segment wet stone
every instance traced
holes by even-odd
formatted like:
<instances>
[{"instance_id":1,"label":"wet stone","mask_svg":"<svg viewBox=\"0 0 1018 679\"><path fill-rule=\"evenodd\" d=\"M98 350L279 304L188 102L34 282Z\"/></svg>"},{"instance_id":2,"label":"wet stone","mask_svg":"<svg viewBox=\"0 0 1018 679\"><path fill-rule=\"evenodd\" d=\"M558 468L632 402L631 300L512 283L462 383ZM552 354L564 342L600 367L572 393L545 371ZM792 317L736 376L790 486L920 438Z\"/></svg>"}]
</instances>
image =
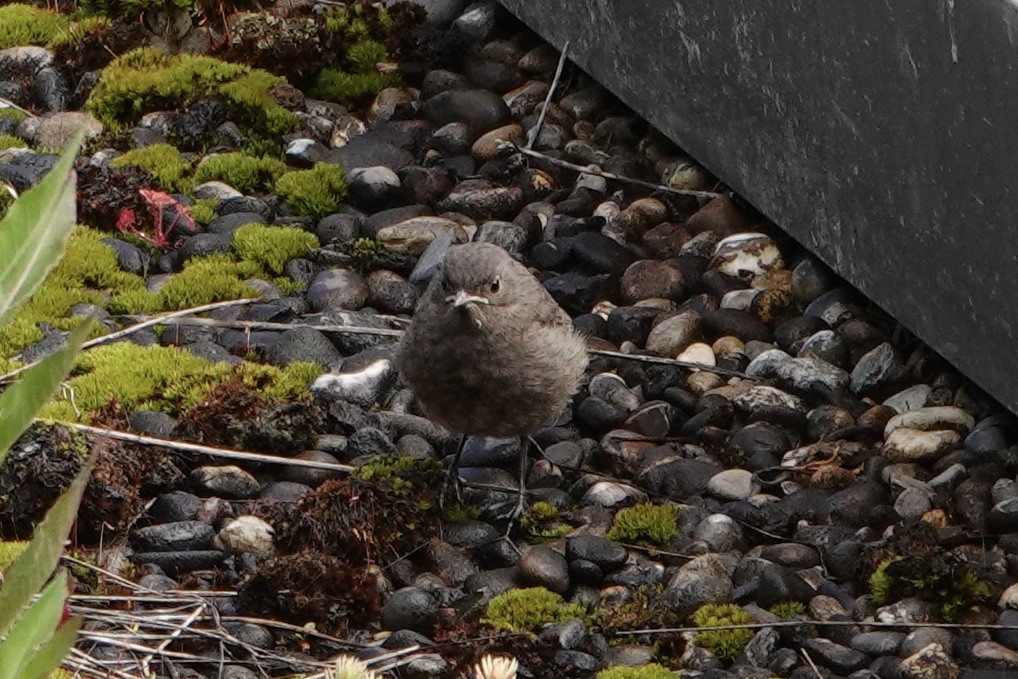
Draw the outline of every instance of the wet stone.
<instances>
[{"instance_id":1,"label":"wet stone","mask_svg":"<svg viewBox=\"0 0 1018 679\"><path fill-rule=\"evenodd\" d=\"M190 479L193 486L201 493L222 497L228 499L247 499L256 496L261 487L258 482L252 475L238 467L230 465L218 467L200 467L191 472Z\"/></svg>"},{"instance_id":2,"label":"wet stone","mask_svg":"<svg viewBox=\"0 0 1018 679\"><path fill-rule=\"evenodd\" d=\"M520 573L523 580L533 586L545 587L551 591L561 594L566 593L570 587L568 562L560 553L548 547L538 546L526 549L521 557L519 565Z\"/></svg>"},{"instance_id":3,"label":"wet stone","mask_svg":"<svg viewBox=\"0 0 1018 679\"><path fill-rule=\"evenodd\" d=\"M131 534L131 541L137 551L148 552L194 551L211 548L215 532L210 525L197 521L180 521L135 529Z\"/></svg>"}]
</instances>

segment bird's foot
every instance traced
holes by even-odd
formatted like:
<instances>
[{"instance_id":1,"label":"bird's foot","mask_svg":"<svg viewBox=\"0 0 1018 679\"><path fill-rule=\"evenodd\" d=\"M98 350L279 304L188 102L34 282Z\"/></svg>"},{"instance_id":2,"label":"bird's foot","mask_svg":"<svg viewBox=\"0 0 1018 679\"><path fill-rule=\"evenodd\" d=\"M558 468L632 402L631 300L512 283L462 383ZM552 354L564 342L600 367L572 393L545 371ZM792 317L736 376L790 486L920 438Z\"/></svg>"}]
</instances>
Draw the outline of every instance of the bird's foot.
<instances>
[{"instance_id":1,"label":"bird's foot","mask_svg":"<svg viewBox=\"0 0 1018 679\"><path fill-rule=\"evenodd\" d=\"M445 476L439 493L438 504L440 510L444 510L446 505L445 500L449 492L450 486L452 486L453 493L455 497L456 505L463 505L463 493L462 495L463 482L462 478L458 475L458 470L450 470Z\"/></svg>"},{"instance_id":2,"label":"bird's foot","mask_svg":"<svg viewBox=\"0 0 1018 679\"><path fill-rule=\"evenodd\" d=\"M519 518L525 515L529 508L525 493L521 490L517 497L517 501L515 506L506 516L508 521L504 536L505 538L509 537Z\"/></svg>"}]
</instances>

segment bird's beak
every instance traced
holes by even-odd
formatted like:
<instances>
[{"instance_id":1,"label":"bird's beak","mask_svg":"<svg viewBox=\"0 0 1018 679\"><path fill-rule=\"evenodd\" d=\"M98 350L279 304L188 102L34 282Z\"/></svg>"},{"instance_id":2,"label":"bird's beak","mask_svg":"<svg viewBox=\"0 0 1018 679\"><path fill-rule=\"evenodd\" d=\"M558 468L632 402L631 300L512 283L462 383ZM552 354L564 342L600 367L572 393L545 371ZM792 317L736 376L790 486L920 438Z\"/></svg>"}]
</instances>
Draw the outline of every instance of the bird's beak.
<instances>
[{"instance_id":1,"label":"bird's beak","mask_svg":"<svg viewBox=\"0 0 1018 679\"><path fill-rule=\"evenodd\" d=\"M484 304L488 304L490 303L488 299L481 296L469 294L464 290L459 290L453 295L448 296L444 299L447 303L451 303L455 308L459 308L471 303Z\"/></svg>"}]
</instances>

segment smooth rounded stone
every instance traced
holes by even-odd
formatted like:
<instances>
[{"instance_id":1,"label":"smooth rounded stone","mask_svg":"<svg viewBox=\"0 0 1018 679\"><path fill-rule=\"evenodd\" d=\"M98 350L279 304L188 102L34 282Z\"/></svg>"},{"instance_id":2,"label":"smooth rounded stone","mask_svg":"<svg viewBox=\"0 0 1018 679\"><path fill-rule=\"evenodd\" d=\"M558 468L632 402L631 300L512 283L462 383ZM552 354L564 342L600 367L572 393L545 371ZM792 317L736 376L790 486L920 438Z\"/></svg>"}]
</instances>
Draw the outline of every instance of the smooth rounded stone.
<instances>
[{"instance_id":1,"label":"smooth rounded stone","mask_svg":"<svg viewBox=\"0 0 1018 679\"><path fill-rule=\"evenodd\" d=\"M635 487L612 481L599 481L588 488L581 499L580 504L586 506L596 505L606 508L614 508L646 501L647 495Z\"/></svg>"},{"instance_id":2,"label":"smooth rounded stone","mask_svg":"<svg viewBox=\"0 0 1018 679\"><path fill-rule=\"evenodd\" d=\"M206 228L208 232L232 237L235 231L241 227L250 224L266 224L267 220L263 215L253 212L232 212L224 214L220 214L211 221Z\"/></svg>"},{"instance_id":3,"label":"smooth rounded stone","mask_svg":"<svg viewBox=\"0 0 1018 679\"><path fill-rule=\"evenodd\" d=\"M659 322L651 328L646 341L646 350L654 355L672 358L700 338L700 315L693 311L684 311Z\"/></svg>"},{"instance_id":4,"label":"smooth rounded stone","mask_svg":"<svg viewBox=\"0 0 1018 679\"><path fill-rule=\"evenodd\" d=\"M906 635L904 633L889 631L875 631L859 633L853 636L851 642L851 647L855 650L873 656L896 655Z\"/></svg>"},{"instance_id":5,"label":"smooth rounded stone","mask_svg":"<svg viewBox=\"0 0 1018 679\"><path fill-rule=\"evenodd\" d=\"M429 145L449 156L463 155L470 151L473 137L467 124L459 122L452 122L440 127L432 134Z\"/></svg>"},{"instance_id":6,"label":"smooth rounded stone","mask_svg":"<svg viewBox=\"0 0 1018 679\"><path fill-rule=\"evenodd\" d=\"M251 554L259 558L265 558L272 555L274 551L273 535L274 531L271 525L261 518L249 515L244 515L231 520L216 534L214 543L217 548L231 554Z\"/></svg>"},{"instance_id":7,"label":"smooth rounded stone","mask_svg":"<svg viewBox=\"0 0 1018 679\"><path fill-rule=\"evenodd\" d=\"M466 234L461 225L449 219L431 216L420 216L410 218L392 225L381 228L377 231L376 238L380 245L395 252L411 254L421 256L431 243L439 239L446 239L463 242L467 240Z\"/></svg>"},{"instance_id":8,"label":"smooth rounded stone","mask_svg":"<svg viewBox=\"0 0 1018 679\"><path fill-rule=\"evenodd\" d=\"M780 250L771 238L762 233L741 233L722 239L717 245L709 266L722 273L748 282L755 277L785 267Z\"/></svg>"},{"instance_id":9,"label":"smooth rounded stone","mask_svg":"<svg viewBox=\"0 0 1018 679\"><path fill-rule=\"evenodd\" d=\"M434 614L440 604L439 599L431 594L417 587L405 587L392 593L384 603L381 613L381 623L383 628L390 631L405 630L411 630L427 635L431 629Z\"/></svg>"},{"instance_id":10,"label":"smooth rounded stone","mask_svg":"<svg viewBox=\"0 0 1018 679\"><path fill-rule=\"evenodd\" d=\"M245 622L228 621L223 623L224 629L243 644L257 648L264 649L272 649L275 645L276 641L274 635L267 627L253 623Z\"/></svg>"},{"instance_id":11,"label":"smooth rounded stone","mask_svg":"<svg viewBox=\"0 0 1018 679\"><path fill-rule=\"evenodd\" d=\"M592 231L584 231L571 238L569 242L570 252L577 261L599 273L612 273L621 275L637 258L624 246L598 232Z\"/></svg>"},{"instance_id":12,"label":"smooth rounded stone","mask_svg":"<svg viewBox=\"0 0 1018 679\"><path fill-rule=\"evenodd\" d=\"M712 514L699 523L696 527L692 536L694 540L705 543L712 552L725 552L735 548L742 543L743 534L739 524L730 517L724 514Z\"/></svg>"},{"instance_id":13,"label":"smooth rounded stone","mask_svg":"<svg viewBox=\"0 0 1018 679\"><path fill-rule=\"evenodd\" d=\"M1013 498L1018 497L1018 486L1013 479L1000 479L995 482L991 488L991 499L994 504Z\"/></svg>"},{"instance_id":14,"label":"smooth rounded stone","mask_svg":"<svg viewBox=\"0 0 1018 679\"><path fill-rule=\"evenodd\" d=\"M959 673L959 669L943 646L938 643L932 643L906 657L901 662L899 668L900 674L903 679L956 679Z\"/></svg>"},{"instance_id":15,"label":"smooth rounded stone","mask_svg":"<svg viewBox=\"0 0 1018 679\"><path fill-rule=\"evenodd\" d=\"M889 437L897 428L908 428L924 431L951 430L964 434L968 433L976 423L973 417L957 406L935 406L933 407L925 407L896 415L889 420L884 429L884 436Z\"/></svg>"},{"instance_id":16,"label":"smooth rounded stone","mask_svg":"<svg viewBox=\"0 0 1018 679\"><path fill-rule=\"evenodd\" d=\"M1001 598L1000 606L1008 605L1008 610L1002 610L996 622L1001 626L1010 627L1018 626L1018 610L1013 610L1018 603L1018 583L1011 585ZM1013 650L1018 650L1018 629L994 629L991 633L995 641Z\"/></svg>"},{"instance_id":17,"label":"smooth rounded stone","mask_svg":"<svg viewBox=\"0 0 1018 679\"><path fill-rule=\"evenodd\" d=\"M806 641L804 647L816 663L842 675L848 674L864 668L869 664L869 658L864 654L851 648L845 647L823 638L814 638Z\"/></svg>"},{"instance_id":18,"label":"smooth rounded stone","mask_svg":"<svg viewBox=\"0 0 1018 679\"><path fill-rule=\"evenodd\" d=\"M569 589L570 584L568 563L562 554L546 546L533 546L528 548L523 552L518 565L521 577L526 583L532 586L539 586L560 594L565 594Z\"/></svg>"},{"instance_id":19,"label":"smooth rounded stone","mask_svg":"<svg viewBox=\"0 0 1018 679\"><path fill-rule=\"evenodd\" d=\"M157 496L153 501L146 515L154 521L162 524L189 521L195 517L202 505L202 500L193 494L182 491L174 491Z\"/></svg>"},{"instance_id":20,"label":"smooth rounded stone","mask_svg":"<svg viewBox=\"0 0 1018 679\"><path fill-rule=\"evenodd\" d=\"M471 576L480 572L476 564L461 550L440 539L434 538L428 542L424 555L424 561L428 570L439 576L442 580L455 586L460 586Z\"/></svg>"},{"instance_id":21,"label":"smooth rounded stone","mask_svg":"<svg viewBox=\"0 0 1018 679\"><path fill-rule=\"evenodd\" d=\"M434 653L420 653L401 666L400 671L407 679L427 679L446 676L449 670L449 666L447 662L441 655Z\"/></svg>"},{"instance_id":22,"label":"smooth rounded stone","mask_svg":"<svg viewBox=\"0 0 1018 679\"><path fill-rule=\"evenodd\" d=\"M495 467L504 466L515 463L519 460L520 448L520 438L472 437L468 437L464 444L461 459L461 467Z\"/></svg>"},{"instance_id":23,"label":"smooth rounded stone","mask_svg":"<svg viewBox=\"0 0 1018 679\"><path fill-rule=\"evenodd\" d=\"M797 543L780 543L764 546L760 552L761 558L795 570L801 570L811 568L821 564L820 556L817 550L808 545Z\"/></svg>"},{"instance_id":24,"label":"smooth rounded stone","mask_svg":"<svg viewBox=\"0 0 1018 679\"><path fill-rule=\"evenodd\" d=\"M133 561L139 564L151 564L160 568L163 572L172 577L198 570L205 570L217 568L226 556L221 550L195 550L193 551L152 552L137 552L131 557Z\"/></svg>"},{"instance_id":25,"label":"smooth rounded stone","mask_svg":"<svg viewBox=\"0 0 1018 679\"><path fill-rule=\"evenodd\" d=\"M62 111L44 115L39 122L32 141L37 147L53 149L62 149L66 147L76 130L82 129L87 140L100 135L103 130L103 125L90 114L85 112L69 111Z\"/></svg>"},{"instance_id":26,"label":"smooth rounded stone","mask_svg":"<svg viewBox=\"0 0 1018 679\"><path fill-rule=\"evenodd\" d=\"M739 429L734 433L729 441L729 446L742 452L745 459L749 462L756 460L774 460L773 464L767 464L763 466L776 466L778 456L783 455L791 446L787 433L781 428L766 422L755 422Z\"/></svg>"},{"instance_id":27,"label":"smooth rounded stone","mask_svg":"<svg viewBox=\"0 0 1018 679\"><path fill-rule=\"evenodd\" d=\"M609 647L604 657L606 666L615 666L638 667L652 663L656 660L655 650L649 647L633 643L626 643L616 646L614 645Z\"/></svg>"},{"instance_id":28,"label":"smooth rounded stone","mask_svg":"<svg viewBox=\"0 0 1018 679\"><path fill-rule=\"evenodd\" d=\"M895 429L887 436L882 448L882 455L891 462L913 462L939 459L959 446L963 437L957 432L952 430L926 431L904 427L900 427Z\"/></svg>"},{"instance_id":29,"label":"smooth rounded stone","mask_svg":"<svg viewBox=\"0 0 1018 679\"><path fill-rule=\"evenodd\" d=\"M930 480L928 483L932 488L941 489L952 490L968 477L968 472L966 466L960 463L955 463Z\"/></svg>"},{"instance_id":30,"label":"smooth rounded stone","mask_svg":"<svg viewBox=\"0 0 1018 679\"><path fill-rule=\"evenodd\" d=\"M987 454L1008 448L1011 438L1008 432L1002 426L990 425L984 426L980 424L965 437L964 444L965 449L978 454Z\"/></svg>"},{"instance_id":31,"label":"smooth rounded stone","mask_svg":"<svg viewBox=\"0 0 1018 679\"><path fill-rule=\"evenodd\" d=\"M373 210L384 206L397 197L401 189L400 177L391 169L384 166L367 167L355 168L345 175L348 188L348 200L350 204L365 210Z\"/></svg>"},{"instance_id":32,"label":"smooth rounded stone","mask_svg":"<svg viewBox=\"0 0 1018 679\"><path fill-rule=\"evenodd\" d=\"M799 398L777 388L764 385L755 385L747 387L737 387L732 394L731 402L735 405L737 409L754 417L766 419L768 415L778 414L785 416L792 414L805 416L806 410L804 402ZM720 393L723 388L714 391Z\"/></svg>"},{"instance_id":33,"label":"smooth rounded stone","mask_svg":"<svg viewBox=\"0 0 1018 679\"><path fill-rule=\"evenodd\" d=\"M215 254L224 254L232 252L232 240L230 236L212 233L200 233L185 237L179 247L177 254L178 261L184 263L194 258L205 257Z\"/></svg>"},{"instance_id":34,"label":"smooth rounded stone","mask_svg":"<svg viewBox=\"0 0 1018 679\"><path fill-rule=\"evenodd\" d=\"M790 354L797 354L805 341L823 331L829 330L829 326L818 317L802 315L791 319L776 326L774 330L774 340L782 350Z\"/></svg>"},{"instance_id":35,"label":"smooth rounded stone","mask_svg":"<svg viewBox=\"0 0 1018 679\"><path fill-rule=\"evenodd\" d=\"M940 645L946 649L952 649L952 635L950 630L942 628L923 627L915 629L908 633L902 641L899 650L899 655L906 657L918 652L929 645L935 643Z\"/></svg>"},{"instance_id":36,"label":"smooth rounded stone","mask_svg":"<svg viewBox=\"0 0 1018 679\"><path fill-rule=\"evenodd\" d=\"M891 344L885 342L868 352L858 361L851 374L851 389L854 394L864 395L888 388L901 380L905 375L905 368Z\"/></svg>"},{"instance_id":37,"label":"smooth rounded stone","mask_svg":"<svg viewBox=\"0 0 1018 679\"><path fill-rule=\"evenodd\" d=\"M259 494L259 498L267 500L285 503L292 503L297 501L304 495L313 491L313 488L305 484L288 481L275 481L266 485Z\"/></svg>"},{"instance_id":38,"label":"smooth rounded stone","mask_svg":"<svg viewBox=\"0 0 1018 679\"><path fill-rule=\"evenodd\" d=\"M263 349L263 357L268 363L279 366L283 366L300 361L313 362L326 371L335 368L341 364L343 359L341 354L322 332L306 326L302 326L285 331L279 335L278 340Z\"/></svg>"},{"instance_id":39,"label":"smooth rounded stone","mask_svg":"<svg viewBox=\"0 0 1018 679\"><path fill-rule=\"evenodd\" d=\"M370 130L352 138L342 146L329 150L325 157L325 162L341 166L345 173L349 173L359 168L384 166L396 171L415 162L412 154L392 141L392 135L379 130ZM403 142L410 141L403 138Z\"/></svg>"},{"instance_id":40,"label":"smooth rounded stone","mask_svg":"<svg viewBox=\"0 0 1018 679\"><path fill-rule=\"evenodd\" d=\"M232 187L220 181L210 181L196 185L192 192L192 196L197 200L208 199L225 200L243 197L243 194Z\"/></svg>"},{"instance_id":41,"label":"smooth rounded stone","mask_svg":"<svg viewBox=\"0 0 1018 679\"><path fill-rule=\"evenodd\" d=\"M338 400L349 401L366 407L374 404L391 389L396 379L396 371L390 358L381 356L361 366L344 367L343 371L319 376L310 386L310 392L320 397L332 401Z\"/></svg>"},{"instance_id":42,"label":"smooth rounded stone","mask_svg":"<svg viewBox=\"0 0 1018 679\"><path fill-rule=\"evenodd\" d=\"M465 549L475 549L498 540L501 536L497 529L491 525L481 521L469 520L460 522L452 522L443 526L444 536L447 542L453 546Z\"/></svg>"},{"instance_id":43,"label":"smooth rounded stone","mask_svg":"<svg viewBox=\"0 0 1018 679\"><path fill-rule=\"evenodd\" d=\"M609 340L618 345L628 341L637 346L644 346L655 319L661 312L657 309L639 306L621 306L613 309L609 314L607 321L607 335Z\"/></svg>"},{"instance_id":44,"label":"smooth rounded stone","mask_svg":"<svg viewBox=\"0 0 1018 679\"><path fill-rule=\"evenodd\" d=\"M971 652L973 659L982 665L989 665L998 668L1018 668L1018 652L998 643L991 641L980 641L973 645Z\"/></svg>"},{"instance_id":45,"label":"smooth rounded stone","mask_svg":"<svg viewBox=\"0 0 1018 679\"><path fill-rule=\"evenodd\" d=\"M699 557L680 569L672 578L665 589L655 602L655 605L662 605L678 616L683 618L691 614L701 606L708 603L724 603L730 601L733 593L733 585L731 579L722 568L714 568L697 570L697 562L703 557Z\"/></svg>"},{"instance_id":46,"label":"smooth rounded stone","mask_svg":"<svg viewBox=\"0 0 1018 679\"><path fill-rule=\"evenodd\" d=\"M132 531L130 536L132 544L137 551L148 552L199 551L212 548L215 532L211 526L199 521L187 520L138 528Z\"/></svg>"},{"instance_id":47,"label":"smooth rounded stone","mask_svg":"<svg viewBox=\"0 0 1018 679\"><path fill-rule=\"evenodd\" d=\"M485 133L507 125L510 121L510 111L502 97L488 90L476 89L448 90L440 93L423 102L421 112L427 120L437 127L456 122L465 123L475 139Z\"/></svg>"},{"instance_id":48,"label":"smooth rounded stone","mask_svg":"<svg viewBox=\"0 0 1018 679\"><path fill-rule=\"evenodd\" d=\"M803 342L797 354L800 358L814 358L842 369L850 365L850 356L848 347L842 336L832 330L821 330L808 338Z\"/></svg>"},{"instance_id":49,"label":"smooth rounded stone","mask_svg":"<svg viewBox=\"0 0 1018 679\"><path fill-rule=\"evenodd\" d=\"M848 411L840 407L825 403L810 411L807 416L807 435L810 440L821 440L835 432L855 425L856 421Z\"/></svg>"},{"instance_id":50,"label":"smooth rounded stone","mask_svg":"<svg viewBox=\"0 0 1018 679\"><path fill-rule=\"evenodd\" d=\"M494 184L485 179L468 179L457 184L436 206L442 211L460 213L475 220L502 219L513 219L523 206L524 198L522 189L517 186L505 186Z\"/></svg>"},{"instance_id":51,"label":"smooth rounded stone","mask_svg":"<svg viewBox=\"0 0 1018 679\"><path fill-rule=\"evenodd\" d=\"M328 480L341 477L341 473L337 470L299 466L288 465L281 475L281 480L304 485L314 488ZM333 455L324 451L314 450L309 450L296 455L293 459L314 462L320 462L339 465L339 460Z\"/></svg>"},{"instance_id":52,"label":"smooth rounded stone","mask_svg":"<svg viewBox=\"0 0 1018 679\"><path fill-rule=\"evenodd\" d=\"M675 500L681 500L700 495L705 491L711 478L721 470L719 465L713 461L688 459L670 454L666 450L662 453L655 453L663 448L651 450L642 461L636 478L639 484L650 492L668 497Z\"/></svg>"},{"instance_id":53,"label":"smooth rounded stone","mask_svg":"<svg viewBox=\"0 0 1018 679\"><path fill-rule=\"evenodd\" d=\"M624 304L633 304L649 298L662 298L677 301L683 299L684 287L684 279L681 271L661 261L645 259L635 262L626 269L620 281L620 290Z\"/></svg>"},{"instance_id":54,"label":"smooth rounded stone","mask_svg":"<svg viewBox=\"0 0 1018 679\"><path fill-rule=\"evenodd\" d=\"M597 658L587 653L574 650L561 649L554 652L553 661L556 665L574 672L576 671L588 673L588 675L596 672L600 669L601 665Z\"/></svg>"},{"instance_id":55,"label":"smooth rounded stone","mask_svg":"<svg viewBox=\"0 0 1018 679\"><path fill-rule=\"evenodd\" d=\"M729 469L718 473L711 478L707 485L707 491L720 499L728 501L745 500L760 491L760 485L756 482L752 472L742 469Z\"/></svg>"},{"instance_id":56,"label":"smooth rounded stone","mask_svg":"<svg viewBox=\"0 0 1018 679\"><path fill-rule=\"evenodd\" d=\"M1018 499L1014 498L1009 498L992 506L987 516L988 523L992 530L999 533L1006 533L1018 531Z\"/></svg>"},{"instance_id":57,"label":"smooth rounded stone","mask_svg":"<svg viewBox=\"0 0 1018 679\"><path fill-rule=\"evenodd\" d=\"M836 284L836 277L828 267L814 257L806 257L792 270L792 293L797 302L802 305L807 305L830 290Z\"/></svg>"},{"instance_id":58,"label":"smooth rounded stone","mask_svg":"<svg viewBox=\"0 0 1018 679\"><path fill-rule=\"evenodd\" d=\"M619 544L601 537L587 534L571 537L566 540L566 557L569 561L584 560L594 563L599 566L604 573L610 573L616 571L624 565L628 557L627 550Z\"/></svg>"},{"instance_id":59,"label":"smooth rounded stone","mask_svg":"<svg viewBox=\"0 0 1018 679\"><path fill-rule=\"evenodd\" d=\"M315 227L315 233L323 245L348 243L359 237L361 233L361 219L355 215L343 213L336 213L322 218Z\"/></svg>"},{"instance_id":60,"label":"smooth rounded stone","mask_svg":"<svg viewBox=\"0 0 1018 679\"><path fill-rule=\"evenodd\" d=\"M152 436L164 438L170 435L176 426L177 420L165 413L152 411L134 411L128 415L128 423L132 431Z\"/></svg>"},{"instance_id":61,"label":"smooth rounded stone","mask_svg":"<svg viewBox=\"0 0 1018 679\"><path fill-rule=\"evenodd\" d=\"M712 367L717 365L716 357L711 346L701 342L697 342L688 346L675 357L676 360Z\"/></svg>"},{"instance_id":62,"label":"smooth rounded stone","mask_svg":"<svg viewBox=\"0 0 1018 679\"><path fill-rule=\"evenodd\" d=\"M307 137L302 137L287 141L284 150L284 156L289 164L301 168L311 168L319 162L326 162L329 157L329 148L320 141Z\"/></svg>"},{"instance_id":63,"label":"smooth rounded stone","mask_svg":"<svg viewBox=\"0 0 1018 679\"><path fill-rule=\"evenodd\" d=\"M247 668L241 665L223 665L221 679L258 679L259 675L253 670Z\"/></svg>"},{"instance_id":64,"label":"smooth rounded stone","mask_svg":"<svg viewBox=\"0 0 1018 679\"><path fill-rule=\"evenodd\" d=\"M781 602L796 601L806 604L816 595L814 589L797 574L785 566L759 558L744 557L733 577L735 584L741 588L748 586L748 590L752 592L753 601L762 608L769 608Z\"/></svg>"},{"instance_id":65,"label":"smooth rounded stone","mask_svg":"<svg viewBox=\"0 0 1018 679\"><path fill-rule=\"evenodd\" d=\"M142 576L137 582L141 587L159 592L165 592L179 589L180 585L177 581L165 575L156 573L150 573Z\"/></svg>"},{"instance_id":66,"label":"smooth rounded stone","mask_svg":"<svg viewBox=\"0 0 1018 679\"><path fill-rule=\"evenodd\" d=\"M569 469L578 469L585 463L587 456L586 451L577 443L573 441L562 441L548 446L544 450L544 457L557 466Z\"/></svg>"},{"instance_id":67,"label":"smooth rounded stone","mask_svg":"<svg viewBox=\"0 0 1018 679\"><path fill-rule=\"evenodd\" d=\"M740 289L727 292L722 296L719 307L723 309L731 309L750 312L754 301L762 292L752 289Z\"/></svg>"},{"instance_id":68,"label":"smooth rounded stone","mask_svg":"<svg viewBox=\"0 0 1018 679\"><path fill-rule=\"evenodd\" d=\"M189 480L192 485L198 492L227 499L249 499L255 497L260 489L260 484L251 474L234 465L225 466L205 466L197 468L190 473Z\"/></svg>"},{"instance_id":69,"label":"smooth rounded stone","mask_svg":"<svg viewBox=\"0 0 1018 679\"><path fill-rule=\"evenodd\" d=\"M679 411L669 403L662 401L653 401L647 403L628 418L623 425L624 429L655 439L665 438L672 429L675 422L681 418Z\"/></svg>"},{"instance_id":70,"label":"smooth rounded stone","mask_svg":"<svg viewBox=\"0 0 1018 679\"><path fill-rule=\"evenodd\" d=\"M706 336L712 340L725 336L734 336L745 342L753 340L764 342L769 342L773 339L770 329L752 314L748 312L732 309L716 309L718 310L706 311L701 317L703 330Z\"/></svg>"},{"instance_id":71,"label":"smooth rounded stone","mask_svg":"<svg viewBox=\"0 0 1018 679\"><path fill-rule=\"evenodd\" d=\"M915 384L887 398L882 404L893 409L900 414L911 412L923 408L929 400L933 392L932 387L926 384Z\"/></svg>"},{"instance_id":72,"label":"smooth rounded stone","mask_svg":"<svg viewBox=\"0 0 1018 679\"><path fill-rule=\"evenodd\" d=\"M526 228L511 222L493 220L483 223L479 229L475 241L480 242L493 243L514 254L522 254L526 248L529 238Z\"/></svg>"},{"instance_id":73,"label":"smooth rounded stone","mask_svg":"<svg viewBox=\"0 0 1018 679\"><path fill-rule=\"evenodd\" d=\"M928 511L932 508L932 491L914 487L910 487L902 491L895 500L893 507L898 515L902 518L908 520L915 520L920 518Z\"/></svg>"},{"instance_id":74,"label":"smooth rounded stone","mask_svg":"<svg viewBox=\"0 0 1018 679\"><path fill-rule=\"evenodd\" d=\"M367 299L368 293L368 285L362 276L356 272L344 269L331 269L322 272L315 277L307 290L306 297L309 309L314 312L341 310L356 310L363 306Z\"/></svg>"},{"instance_id":75,"label":"smooth rounded stone","mask_svg":"<svg viewBox=\"0 0 1018 679\"><path fill-rule=\"evenodd\" d=\"M793 358L780 349L773 349L762 353L750 362L746 369L746 374L752 377L776 380L780 386L799 391L808 391L816 385L821 385L834 392L841 392L848 386L849 376L847 372L827 362L814 358Z\"/></svg>"},{"instance_id":76,"label":"smooth rounded stone","mask_svg":"<svg viewBox=\"0 0 1018 679\"><path fill-rule=\"evenodd\" d=\"M505 143L520 144L524 142L524 131L520 125L514 123L496 128L482 134L473 144L470 151L475 158L482 162L494 159L499 152L500 146Z\"/></svg>"},{"instance_id":77,"label":"smooth rounded stone","mask_svg":"<svg viewBox=\"0 0 1018 679\"><path fill-rule=\"evenodd\" d=\"M868 525L872 517L873 508L885 505L889 502L888 492L886 488L880 484L875 482L860 480L852 485L829 496L829 506L833 516L837 516L838 520L850 526L860 527Z\"/></svg>"}]
</instances>

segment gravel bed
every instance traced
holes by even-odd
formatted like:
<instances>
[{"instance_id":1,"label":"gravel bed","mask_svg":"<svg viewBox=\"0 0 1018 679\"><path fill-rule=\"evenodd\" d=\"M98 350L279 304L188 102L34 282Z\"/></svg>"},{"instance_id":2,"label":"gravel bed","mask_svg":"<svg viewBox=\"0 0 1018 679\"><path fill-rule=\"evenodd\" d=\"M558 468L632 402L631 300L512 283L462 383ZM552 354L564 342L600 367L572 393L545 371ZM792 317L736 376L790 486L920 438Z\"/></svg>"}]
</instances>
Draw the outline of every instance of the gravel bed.
<instances>
[{"instance_id":1,"label":"gravel bed","mask_svg":"<svg viewBox=\"0 0 1018 679\"><path fill-rule=\"evenodd\" d=\"M356 468L302 467L224 459L36 426L19 441L0 472L0 538L20 539L78 467L80 441L101 457L84 502L75 554L150 589L232 592L209 597L235 638L292 658L322 659L353 650L365 660L414 644L422 648L390 673L403 678L460 677L486 652L515 656L521 677L657 677L655 663L683 678L991 679L1018 676L1018 454L1015 418L570 63L537 127L560 55L490 1L419 0L430 12L427 38L399 62L403 83L349 108L313 99L293 86L275 100L296 115L297 127L275 139L291 172L341 167L346 199L308 210L256 181L244 188L213 180L191 184L160 216L171 223L177 206L206 205L211 218L172 232L172 245L153 250L106 222L103 238L123 273L143 277L146 294L157 295L196 258L240 252L238 235L252 224L314 236L299 256L266 261L259 280L244 278L262 299L206 313L207 322L144 329L123 340L134 347L176 347L225 371L245 363L318 366L297 393L265 387L282 373L227 382L178 411L108 393L90 423L152 436ZM585 334L595 354L568 410L538 433L526 473L531 510L506 539L500 515L514 499L518 441L469 438L463 456L464 504L440 509L435 500L457 440L425 419L394 364L395 348L427 277L450 246L470 240L496 243L527 264ZM0 132L24 139L35 150L0 150L0 179L21 191L42 177L70 126L87 120L98 145L113 131L81 109L96 72L76 73L40 47L0 49L0 95L39 115L20 122L0 116ZM140 110L113 146L82 159L78 208L86 215L108 215L114 189L151 187L151 177L116 165L130 145L178 144L188 160L239 149L250 124L203 100L177 110ZM293 668L229 653L223 674L216 645L189 638L180 648L206 662L158 661L158 677L287 676ZM138 319L107 293L71 309L112 331ZM85 568L76 572L78 594L126 592ZM49 328L19 356L32 361L59 346L61 328ZM325 195L342 194L327 174L307 174L298 183L326 182ZM657 190L600 176L604 172L661 185ZM313 628L329 638L301 634L271 621ZM699 370L640 357L698 362ZM378 334L343 332L338 325L374 329ZM645 668L643 673L603 672L611 667ZM105 647L105 660L130 653ZM142 355L122 354L122 368Z\"/></svg>"}]
</instances>

